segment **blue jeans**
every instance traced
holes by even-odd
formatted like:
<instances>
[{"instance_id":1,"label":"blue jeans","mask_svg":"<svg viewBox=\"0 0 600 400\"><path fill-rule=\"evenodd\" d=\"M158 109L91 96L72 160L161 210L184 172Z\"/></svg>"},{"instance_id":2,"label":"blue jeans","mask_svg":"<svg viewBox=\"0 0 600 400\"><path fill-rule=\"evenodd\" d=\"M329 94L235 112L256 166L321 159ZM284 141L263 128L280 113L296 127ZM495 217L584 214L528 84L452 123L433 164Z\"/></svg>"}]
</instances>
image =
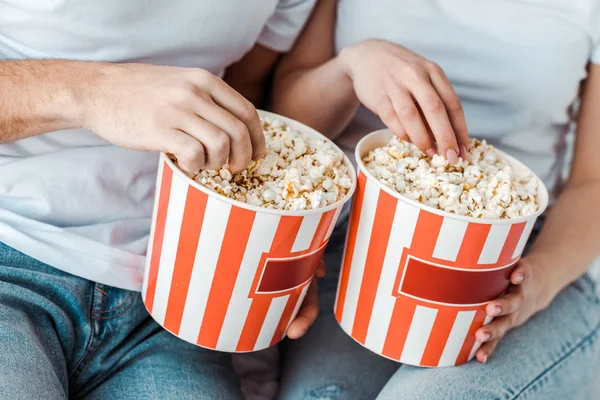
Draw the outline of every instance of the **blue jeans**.
<instances>
[{"instance_id":1,"label":"blue jeans","mask_svg":"<svg viewBox=\"0 0 600 400\"><path fill-rule=\"evenodd\" d=\"M586 275L563 290L548 308L538 313L524 325L508 333L499 344L494 354L485 365L474 361L458 367L429 369L399 364L376 355L358 344L341 330L332 314L346 230L344 224L340 224L332 237L325 256L328 270L327 277L320 282L321 313L316 323L301 340L284 342L282 380L279 398L287 400L313 399L328 400L362 399L395 400L446 400L529 399L552 400L556 399L587 400L596 372L596 366L600 353L600 303L594 282Z\"/></svg>"},{"instance_id":2,"label":"blue jeans","mask_svg":"<svg viewBox=\"0 0 600 400\"><path fill-rule=\"evenodd\" d=\"M139 293L108 287L69 275L39 262L0 243L0 400L48 400L74 398L89 399L216 399L233 400L242 398L238 383L232 369L230 355L201 349L173 336L154 322L144 308Z\"/></svg>"}]
</instances>

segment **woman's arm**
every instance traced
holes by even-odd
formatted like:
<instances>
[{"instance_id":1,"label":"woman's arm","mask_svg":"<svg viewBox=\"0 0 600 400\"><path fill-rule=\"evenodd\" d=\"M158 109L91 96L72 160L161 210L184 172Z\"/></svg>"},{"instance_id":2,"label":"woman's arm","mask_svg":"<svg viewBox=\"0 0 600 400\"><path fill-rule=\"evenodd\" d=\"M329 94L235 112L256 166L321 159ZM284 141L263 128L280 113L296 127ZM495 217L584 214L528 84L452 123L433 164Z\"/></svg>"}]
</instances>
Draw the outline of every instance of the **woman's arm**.
<instances>
[{"instance_id":1,"label":"woman's arm","mask_svg":"<svg viewBox=\"0 0 600 400\"><path fill-rule=\"evenodd\" d=\"M460 102L443 71L440 67L403 47L383 40L371 39L346 47L336 58L333 43L337 1L323 0L318 5L309 23L295 47L282 61L276 72L273 90L273 106L275 111L299 120L332 137L340 133L347 125L361 103L377 115L398 137L412 141L422 150L431 155L437 152L446 156L451 162L455 162L459 152L464 155L468 146L468 133Z\"/></svg>"},{"instance_id":2,"label":"woman's arm","mask_svg":"<svg viewBox=\"0 0 600 400\"><path fill-rule=\"evenodd\" d=\"M340 59L334 56L334 31L336 16L337 1L325 0L319 2L307 26L291 52L284 57L276 70L273 87L273 111L302 121L328 136L333 137L340 133L349 122L360 104L355 94L353 85Z\"/></svg>"},{"instance_id":3,"label":"woman's arm","mask_svg":"<svg viewBox=\"0 0 600 400\"><path fill-rule=\"evenodd\" d=\"M253 48L238 61L227 68L224 78L225 82L251 102L258 108L264 108L266 99L268 92L268 81L281 54L275 51L258 44L256 44Z\"/></svg>"},{"instance_id":4,"label":"woman's arm","mask_svg":"<svg viewBox=\"0 0 600 400\"><path fill-rule=\"evenodd\" d=\"M600 66L592 64L589 69L589 76L584 87L575 145L571 174L567 185L549 214L544 227L530 252L530 257L536 257L544 260L543 267L548 278L549 289L555 294L583 274L595 258L600 255L600 158L597 153L600 147Z\"/></svg>"},{"instance_id":5,"label":"woman's arm","mask_svg":"<svg viewBox=\"0 0 600 400\"><path fill-rule=\"evenodd\" d=\"M476 334L478 340L484 343L477 353L478 361L485 362L507 331L524 323L533 315L547 306L561 290L584 274L600 253L600 158L595 153L600 146L600 66L591 65L583 93L581 110L576 137L574 156L571 173L568 184L549 213L543 228L527 256L523 258L511 276L512 285L504 296L490 303L485 310L489 316L498 317L489 324L479 329Z\"/></svg>"}]
</instances>

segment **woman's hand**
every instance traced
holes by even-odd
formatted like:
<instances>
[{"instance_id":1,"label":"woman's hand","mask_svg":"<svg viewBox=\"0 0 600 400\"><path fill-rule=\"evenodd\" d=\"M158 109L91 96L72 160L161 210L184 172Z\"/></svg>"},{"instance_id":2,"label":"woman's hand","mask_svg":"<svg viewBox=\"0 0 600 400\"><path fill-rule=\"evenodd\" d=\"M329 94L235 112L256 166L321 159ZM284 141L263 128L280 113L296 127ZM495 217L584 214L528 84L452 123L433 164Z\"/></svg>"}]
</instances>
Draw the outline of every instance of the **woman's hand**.
<instances>
[{"instance_id":1,"label":"woman's hand","mask_svg":"<svg viewBox=\"0 0 600 400\"><path fill-rule=\"evenodd\" d=\"M294 321L290 325L287 332L287 336L291 339L297 339L303 336L314 322L318 316L319 312L319 293L316 279L313 279L313 281L310 285L303 303ZM326 270L324 261L322 259L316 271L316 278L324 278Z\"/></svg>"},{"instance_id":2,"label":"woman's hand","mask_svg":"<svg viewBox=\"0 0 600 400\"><path fill-rule=\"evenodd\" d=\"M352 80L357 97L366 107L379 116L382 120L399 138L410 141L430 156L436 153L443 155L451 162L455 163L459 154L465 158L468 145L468 133L461 103L443 71L439 66L401 46L380 39L370 39L343 49L339 56L349 77Z\"/></svg>"},{"instance_id":3,"label":"woman's hand","mask_svg":"<svg viewBox=\"0 0 600 400\"><path fill-rule=\"evenodd\" d=\"M486 305L487 316L494 317L493 321L477 330L476 335L477 340L482 343L476 354L477 360L484 363L494 351L498 343L508 331L523 324L539 311L547 307L557 293L547 286L548 279L544 275L542 268L536 268L536 260L523 258L511 274L509 290L502 296Z\"/></svg>"}]
</instances>

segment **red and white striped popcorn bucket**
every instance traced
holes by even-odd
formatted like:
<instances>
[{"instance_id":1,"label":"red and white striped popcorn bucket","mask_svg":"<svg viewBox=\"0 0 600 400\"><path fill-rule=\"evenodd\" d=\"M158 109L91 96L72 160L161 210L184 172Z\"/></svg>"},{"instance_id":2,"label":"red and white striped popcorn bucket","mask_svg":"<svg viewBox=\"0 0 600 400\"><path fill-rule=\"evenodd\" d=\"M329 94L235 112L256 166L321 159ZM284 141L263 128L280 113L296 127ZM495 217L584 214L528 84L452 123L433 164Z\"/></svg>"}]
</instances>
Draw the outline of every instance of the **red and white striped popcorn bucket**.
<instances>
[{"instance_id":1,"label":"red and white striped popcorn bucket","mask_svg":"<svg viewBox=\"0 0 600 400\"><path fill-rule=\"evenodd\" d=\"M349 159L344 158L354 183L344 199L327 207L313 210L287 211L262 208L230 199L205 188L184 174L165 154L160 157L156 196L142 294L144 303L151 316L168 331L182 339L205 348L228 352L247 352L260 350L271 346L282 340L290 323L299 310L344 203L351 197L356 185L355 173ZM260 111L261 116L274 116L306 135L324 137L310 128L290 119Z\"/></svg>"},{"instance_id":2,"label":"red and white striped popcorn bucket","mask_svg":"<svg viewBox=\"0 0 600 400\"><path fill-rule=\"evenodd\" d=\"M380 130L366 136L358 145L355 153L358 165L358 183L353 206L335 307L335 316L344 331L363 346L380 355L399 362L416 366L437 367L454 366L472 359L480 345L475 338L476 330L491 320L485 313L485 304L501 295L508 287L510 274L520 257L537 218L548 205L548 192L539 180L538 200L539 209L535 215L516 219L480 219L455 215L422 204L399 194L379 181L366 170L361 160L370 150L386 145L393 135L389 130ZM517 170L527 169L524 165L504 153L499 153Z\"/></svg>"}]
</instances>

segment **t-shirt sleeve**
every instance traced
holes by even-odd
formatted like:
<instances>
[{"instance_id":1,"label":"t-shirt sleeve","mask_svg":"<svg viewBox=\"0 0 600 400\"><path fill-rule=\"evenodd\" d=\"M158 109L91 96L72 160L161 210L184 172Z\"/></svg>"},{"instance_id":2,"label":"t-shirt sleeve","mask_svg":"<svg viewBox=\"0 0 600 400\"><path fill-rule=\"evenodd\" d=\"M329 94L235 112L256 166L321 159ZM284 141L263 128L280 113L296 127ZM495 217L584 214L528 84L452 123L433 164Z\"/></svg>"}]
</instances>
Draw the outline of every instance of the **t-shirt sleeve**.
<instances>
[{"instance_id":1,"label":"t-shirt sleeve","mask_svg":"<svg viewBox=\"0 0 600 400\"><path fill-rule=\"evenodd\" d=\"M316 0L279 0L275 10L268 20L258 39L258 43L266 47L279 52L285 52L290 50L299 34L304 26L314 7Z\"/></svg>"}]
</instances>

